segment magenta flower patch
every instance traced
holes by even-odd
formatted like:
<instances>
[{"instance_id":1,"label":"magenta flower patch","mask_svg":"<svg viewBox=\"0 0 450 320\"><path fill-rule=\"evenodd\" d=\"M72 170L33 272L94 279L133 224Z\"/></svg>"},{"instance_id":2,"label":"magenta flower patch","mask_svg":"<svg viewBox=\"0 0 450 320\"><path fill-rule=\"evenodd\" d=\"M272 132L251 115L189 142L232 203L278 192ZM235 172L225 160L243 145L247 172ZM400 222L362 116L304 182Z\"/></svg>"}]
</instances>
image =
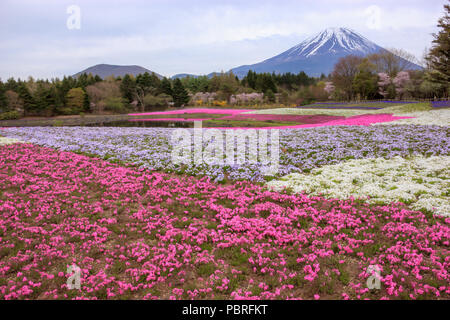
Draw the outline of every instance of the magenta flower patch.
<instances>
[{"instance_id":1,"label":"magenta flower patch","mask_svg":"<svg viewBox=\"0 0 450 320\"><path fill-rule=\"evenodd\" d=\"M411 210L400 204L376 206L353 200L336 200L273 192L248 182L219 185L210 180L145 171L134 167L125 167L94 158L27 144L0 146L0 288L0 299L124 299L330 299L450 299L450 220ZM73 263L80 268L80 289L69 289L67 282L70 276L66 271Z\"/></svg>"}]
</instances>

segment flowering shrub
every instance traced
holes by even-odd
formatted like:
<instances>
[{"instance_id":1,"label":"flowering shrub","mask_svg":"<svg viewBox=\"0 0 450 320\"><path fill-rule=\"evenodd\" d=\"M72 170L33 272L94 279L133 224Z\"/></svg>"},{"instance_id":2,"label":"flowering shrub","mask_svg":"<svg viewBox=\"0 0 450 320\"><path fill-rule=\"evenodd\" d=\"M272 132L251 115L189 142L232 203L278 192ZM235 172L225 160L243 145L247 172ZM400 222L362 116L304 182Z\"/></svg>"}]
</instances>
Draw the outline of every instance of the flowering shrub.
<instances>
[{"instance_id":1,"label":"flowering shrub","mask_svg":"<svg viewBox=\"0 0 450 320\"><path fill-rule=\"evenodd\" d=\"M264 102L264 94L262 93L251 93L247 94L245 93L241 93L243 94L232 95L230 99L230 103L239 105L246 104L255 104Z\"/></svg>"},{"instance_id":2,"label":"flowering shrub","mask_svg":"<svg viewBox=\"0 0 450 320\"><path fill-rule=\"evenodd\" d=\"M350 200L335 200L272 192L247 182L239 182L229 185L217 185L206 179L181 177L121 166L69 152L62 152L27 144L0 146L0 299L298 299L450 299L449 256L450 220L409 210L401 205L374 206ZM74 263L81 268L81 290L68 290L66 282L68 278L67 267ZM366 285L371 264L380 267L381 290L369 290Z\"/></svg>"},{"instance_id":3,"label":"flowering shrub","mask_svg":"<svg viewBox=\"0 0 450 320\"><path fill-rule=\"evenodd\" d=\"M227 105L227 101L225 100L215 100L211 103L215 106L224 107Z\"/></svg>"},{"instance_id":4,"label":"flowering shrub","mask_svg":"<svg viewBox=\"0 0 450 320\"><path fill-rule=\"evenodd\" d=\"M450 216L450 200L448 192L450 185L448 178L450 174L450 156L444 156L427 158L419 157L408 159L398 157L388 160L383 158L354 160L350 160L339 164L326 166L312 170L311 174L300 174L294 173L275 181L268 182L270 186L279 189L287 187L296 192L305 192L306 194L317 195L333 198L347 199L351 197L366 199L371 203L407 202L411 208L425 210L446 216Z\"/></svg>"},{"instance_id":5,"label":"flowering shrub","mask_svg":"<svg viewBox=\"0 0 450 320\"><path fill-rule=\"evenodd\" d=\"M200 105L207 104L211 104L217 97L217 93L213 92L212 93L208 92L199 92L193 95L192 94L191 100L195 102L196 104Z\"/></svg>"}]
</instances>

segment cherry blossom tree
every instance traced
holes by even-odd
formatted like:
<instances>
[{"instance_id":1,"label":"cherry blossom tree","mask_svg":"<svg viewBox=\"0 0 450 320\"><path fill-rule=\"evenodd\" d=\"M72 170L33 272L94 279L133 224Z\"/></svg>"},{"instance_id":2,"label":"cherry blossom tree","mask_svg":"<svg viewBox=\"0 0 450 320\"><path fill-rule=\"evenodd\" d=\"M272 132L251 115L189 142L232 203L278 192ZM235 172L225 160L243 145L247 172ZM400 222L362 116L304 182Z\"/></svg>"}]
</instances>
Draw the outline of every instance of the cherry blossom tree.
<instances>
[{"instance_id":1,"label":"cherry blossom tree","mask_svg":"<svg viewBox=\"0 0 450 320\"><path fill-rule=\"evenodd\" d=\"M387 73L379 73L378 75L379 79L378 83L379 89L379 93L384 96L383 97L387 98L389 94L389 86L391 86L392 82L391 78L390 77Z\"/></svg>"},{"instance_id":2,"label":"cherry blossom tree","mask_svg":"<svg viewBox=\"0 0 450 320\"><path fill-rule=\"evenodd\" d=\"M405 71L403 71L398 73L396 77L394 78L393 83L395 87L396 93L398 98L401 99L406 91L407 85L410 81L410 77L409 72Z\"/></svg>"},{"instance_id":3,"label":"cherry blossom tree","mask_svg":"<svg viewBox=\"0 0 450 320\"><path fill-rule=\"evenodd\" d=\"M231 104L236 104L240 105L245 104L249 104L262 103L264 100L264 95L263 93L259 93L253 92L255 93L243 93L231 96L230 101Z\"/></svg>"},{"instance_id":4,"label":"cherry blossom tree","mask_svg":"<svg viewBox=\"0 0 450 320\"><path fill-rule=\"evenodd\" d=\"M397 97L395 98L401 99L406 91L408 83L411 81L409 72L405 71L400 71L395 78L391 78L387 73L379 73L378 75L379 79L378 83L379 89L379 93L386 98L392 98Z\"/></svg>"}]
</instances>

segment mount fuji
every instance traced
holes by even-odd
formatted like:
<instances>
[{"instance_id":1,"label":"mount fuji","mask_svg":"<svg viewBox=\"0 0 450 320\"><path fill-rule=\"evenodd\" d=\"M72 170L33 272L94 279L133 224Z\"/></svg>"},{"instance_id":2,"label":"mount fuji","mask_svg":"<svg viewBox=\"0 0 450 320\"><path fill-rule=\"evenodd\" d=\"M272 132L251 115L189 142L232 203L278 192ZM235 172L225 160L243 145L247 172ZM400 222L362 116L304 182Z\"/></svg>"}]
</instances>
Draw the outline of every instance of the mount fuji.
<instances>
[{"instance_id":1,"label":"mount fuji","mask_svg":"<svg viewBox=\"0 0 450 320\"><path fill-rule=\"evenodd\" d=\"M379 52L384 49L352 30L345 28L329 28L316 35L305 40L296 46L278 55L259 63L251 65L244 65L230 70L240 78L245 76L250 69L258 73L268 72L283 73L291 72L296 73L303 71L310 76L320 76L322 73L327 75L332 71L335 64L340 58L351 54L361 56Z\"/></svg>"}]
</instances>

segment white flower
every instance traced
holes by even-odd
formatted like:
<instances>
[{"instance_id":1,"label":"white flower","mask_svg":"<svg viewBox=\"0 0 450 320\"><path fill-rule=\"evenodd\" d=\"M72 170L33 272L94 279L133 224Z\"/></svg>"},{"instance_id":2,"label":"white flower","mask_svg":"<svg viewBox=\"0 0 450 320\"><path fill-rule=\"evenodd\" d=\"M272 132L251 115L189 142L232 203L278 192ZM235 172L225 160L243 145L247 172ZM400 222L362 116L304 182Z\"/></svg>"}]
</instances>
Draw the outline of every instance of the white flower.
<instances>
[{"instance_id":1,"label":"white flower","mask_svg":"<svg viewBox=\"0 0 450 320\"><path fill-rule=\"evenodd\" d=\"M450 216L450 200L449 196L450 182L450 156L442 156L426 158L421 156L408 159L398 157L387 160L383 158L352 160L335 165L330 165L315 169L309 174L294 173L277 180L269 182L268 186L277 190L287 187L296 192L304 192L311 195L322 195L328 198L348 199L351 195L357 198L368 199L368 203L406 202L413 209L418 210L425 209L444 216Z\"/></svg>"},{"instance_id":2,"label":"white flower","mask_svg":"<svg viewBox=\"0 0 450 320\"><path fill-rule=\"evenodd\" d=\"M403 124L428 125L446 126L450 126L450 109L438 109L436 110L425 111L406 113L402 113L401 116L414 117L410 119L403 119L391 122L381 123L377 123L373 125Z\"/></svg>"},{"instance_id":3,"label":"white flower","mask_svg":"<svg viewBox=\"0 0 450 320\"><path fill-rule=\"evenodd\" d=\"M7 145L17 143L23 143L23 142L17 139L1 137L0 135L0 145Z\"/></svg>"}]
</instances>

